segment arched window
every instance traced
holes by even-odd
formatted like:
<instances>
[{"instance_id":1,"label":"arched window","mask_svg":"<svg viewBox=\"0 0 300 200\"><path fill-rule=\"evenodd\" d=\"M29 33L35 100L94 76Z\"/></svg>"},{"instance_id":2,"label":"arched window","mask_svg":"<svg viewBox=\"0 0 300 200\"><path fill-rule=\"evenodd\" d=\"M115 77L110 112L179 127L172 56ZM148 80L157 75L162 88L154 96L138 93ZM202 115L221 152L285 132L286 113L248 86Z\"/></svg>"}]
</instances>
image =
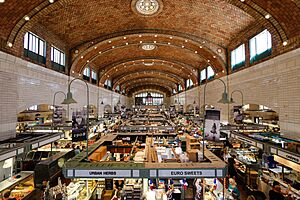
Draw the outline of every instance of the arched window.
<instances>
[{"instance_id":1,"label":"arched window","mask_svg":"<svg viewBox=\"0 0 300 200\"><path fill-rule=\"evenodd\" d=\"M26 32L24 36L24 56L36 61L41 64L46 64L46 42L38 36L30 32Z\"/></svg>"},{"instance_id":2,"label":"arched window","mask_svg":"<svg viewBox=\"0 0 300 200\"><path fill-rule=\"evenodd\" d=\"M272 40L270 32L267 30L265 30L263 31L252 38L250 40L250 63L252 63L268 56L271 55L272 45Z\"/></svg>"},{"instance_id":3,"label":"arched window","mask_svg":"<svg viewBox=\"0 0 300 200\"><path fill-rule=\"evenodd\" d=\"M191 79L187 79L189 80L186 80L186 87L187 89L192 88L193 84L193 81Z\"/></svg>"},{"instance_id":4,"label":"arched window","mask_svg":"<svg viewBox=\"0 0 300 200\"><path fill-rule=\"evenodd\" d=\"M241 67L245 65L245 46L246 45L242 44L231 52L231 66L232 70L234 70Z\"/></svg>"},{"instance_id":5,"label":"arched window","mask_svg":"<svg viewBox=\"0 0 300 200\"><path fill-rule=\"evenodd\" d=\"M90 68L88 67L86 67L83 72L83 79L89 81L90 79Z\"/></svg>"},{"instance_id":6,"label":"arched window","mask_svg":"<svg viewBox=\"0 0 300 200\"><path fill-rule=\"evenodd\" d=\"M207 80L210 80L214 78L215 74L215 73L212 67L210 66L207 67L200 72L200 82L203 83Z\"/></svg>"},{"instance_id":7,"label":"arched window","mask_svg":"<svg viewBox=\"0 0 300 200\"><path fill-rule=\"evenodd\" d=\"M93 69L92 71L92 75L91 80L93 84L97 84L97 74Z\"/></svg>"},{"instance_id":8,"label":"arched window","mask_svg":"<svg viewBox=\"0 0 300 200\"><path fill-rule=\"evenodd\" d=\"M143 92L135 95L135 104L138 105L162 105L164 101L164 95L160 93L152 92Z\"/></svg>"}]
</instances>

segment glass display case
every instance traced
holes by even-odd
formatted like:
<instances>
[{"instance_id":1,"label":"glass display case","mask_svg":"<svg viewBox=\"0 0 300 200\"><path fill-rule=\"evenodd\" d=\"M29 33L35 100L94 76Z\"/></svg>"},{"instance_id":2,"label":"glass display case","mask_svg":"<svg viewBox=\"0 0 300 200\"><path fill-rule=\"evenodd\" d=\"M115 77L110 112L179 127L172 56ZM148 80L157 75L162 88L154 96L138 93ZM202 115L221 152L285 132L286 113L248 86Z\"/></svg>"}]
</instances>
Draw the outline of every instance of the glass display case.
<instances>
[{"instance_id":1,"label":"glass display case","mask_svg":"<svg viewBox=\"0 0 300 200\"><path fill-rule=\"evenodd\" d=\"M15 175L10 178L5 180L0 183L0 191L2 195L4 191L9 190L11 191L11 198L15 198L18 200L23 200L38 199L38 192L35 190L33 176L34 172L29 171L25 171L23 172L19 172L21 173Z\"/></svg>"}]
</instances>

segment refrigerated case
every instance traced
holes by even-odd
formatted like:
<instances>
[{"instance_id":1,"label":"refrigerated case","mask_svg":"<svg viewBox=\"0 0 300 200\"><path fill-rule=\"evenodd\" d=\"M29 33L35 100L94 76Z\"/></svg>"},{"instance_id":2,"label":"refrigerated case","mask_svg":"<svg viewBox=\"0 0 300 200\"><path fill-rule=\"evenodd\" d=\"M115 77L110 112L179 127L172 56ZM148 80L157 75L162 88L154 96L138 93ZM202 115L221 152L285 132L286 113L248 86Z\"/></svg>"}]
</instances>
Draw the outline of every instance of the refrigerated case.
<instances>
[{"instance_id":1,"label":"refrigerated case","mask_svg":"<svg viewBox=\"0 0 300 200\"><path fill-rule=\"evenodd\" d=\"M15 175L10 178L5 180L0 183L0 191L2 195L5 190L10 190L11 192L11 197L13 197L17 199L18 200L36 200L40 199L40 192L34 188L34 178L33 176L34 172L32 171L24 171Z\"/></svg>"}]
</instances>

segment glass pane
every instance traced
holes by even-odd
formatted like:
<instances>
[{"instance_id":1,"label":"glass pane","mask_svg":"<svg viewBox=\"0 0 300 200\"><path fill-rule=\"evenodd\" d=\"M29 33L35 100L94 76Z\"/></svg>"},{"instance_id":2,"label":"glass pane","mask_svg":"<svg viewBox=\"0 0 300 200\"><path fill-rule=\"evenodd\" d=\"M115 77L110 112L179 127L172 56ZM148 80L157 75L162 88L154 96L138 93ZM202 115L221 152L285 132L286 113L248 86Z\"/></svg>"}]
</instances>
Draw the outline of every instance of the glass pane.
<instances>
[{"instance_id":1,"label":"glass pane","mask_svg":"<svg viewBox=\"0 0 300 200\"><path fill-rule=\"evenodd\" d=\"M200 81L207 79L206 78L206 69L204 69L201 71L200 78L201 76Z\"/></svg>"},{"instance_id":2,"label":"glass pane","mask_svg":"<svg viewBox=\"0 0 300 200\"><path fill-rule=\"evenodd\" d=\"M26 32L24 36L24 48L27 49L28 49L28 32Z\"/></svg>"},{"instance_id":3,"label":"glass pane","mask_svg":"<svg viewBox=\"0 0 300 200\"><path fill-rule=\"evenodd\" d=\"M90 68L85 68L84 71L83 75L84 73L84 75L89 77L90 75ZM106 81L107 85L109 83L107 79Z\"/></svg>"},{"instance_id":4,"label":"glass pane","mask_svg":"<svg viewBox=\"0 0 300 200\"><path fill-rule=\"evenodd\" d=\"M250 58L253 58L256 54L256 39L254 38L253 37L250 41Z\"/></svg>"},{"instance_id":5,"label":"glass pane","mask_svg":"<svg viewBox=\"0 0 300 200\"><path fill-rule=\"evenodd\" d=\"M211 66L208 66L207 69L207 73L208 79L215 75L214 71Z\"/></svg>"},{"instance_id":6,"label":"glass pane","mask_svg":"<svg viewBox=\"0 0 300 200\"><path fill-rule=\"evenodd\" d=\"M32 51L33 47L32 48L33 42L33 37L30 33L29 35L29 50Z\"/></svg>"},{"instance_id":7,"label":"glass pane","mask_svg":"<svg viewBox=\"0 0 300 200\"><path fill-rule=\"evenodd\" d=\"M39 50L39 55L44 56L45 55L44 52L44 43L45 45L44 41L40 40L39 43L40 41Z\"/></svg>"}]
</instances>

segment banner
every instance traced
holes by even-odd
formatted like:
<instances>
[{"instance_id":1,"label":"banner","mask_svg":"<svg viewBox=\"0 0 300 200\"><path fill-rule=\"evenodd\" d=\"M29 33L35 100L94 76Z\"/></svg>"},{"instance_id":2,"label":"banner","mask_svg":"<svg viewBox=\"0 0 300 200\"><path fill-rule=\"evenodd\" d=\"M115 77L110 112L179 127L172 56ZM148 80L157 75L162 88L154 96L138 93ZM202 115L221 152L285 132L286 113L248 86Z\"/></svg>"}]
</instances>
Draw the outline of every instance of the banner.
<instances>
[{"instance_id":1,"label":"banner","mask_svg":"<svg viewBox=\"0 0 300 200\"><path fill-rule=\"evenodd\" d=\"M220 110L210 109L206 109L205 112L205 126L204 139L207 140L218 141L220 137Z\"/></svg>"},{"instance_id":2,"label":"banner","mask_svg":"<svg viewBox=\"0 0 300 200\"><path fill-rule=\"evenodd\" d=\"M243 113L242 106L234 106L233 109L233 118L235 123L238 124L242 124L243 122Z\"/></svg>"},{"instance_id":3,"label":"banner","mask_svg":"<svg viewBox=\"0 0 300 200\"><path fill-rule=\"evenodd\" d=\"M72 142L83 141L87 139L87 131L85 121L86 121L82 116L78 115L79 116L73 116L72 119Z\"/></svg>"}]
</instances>

